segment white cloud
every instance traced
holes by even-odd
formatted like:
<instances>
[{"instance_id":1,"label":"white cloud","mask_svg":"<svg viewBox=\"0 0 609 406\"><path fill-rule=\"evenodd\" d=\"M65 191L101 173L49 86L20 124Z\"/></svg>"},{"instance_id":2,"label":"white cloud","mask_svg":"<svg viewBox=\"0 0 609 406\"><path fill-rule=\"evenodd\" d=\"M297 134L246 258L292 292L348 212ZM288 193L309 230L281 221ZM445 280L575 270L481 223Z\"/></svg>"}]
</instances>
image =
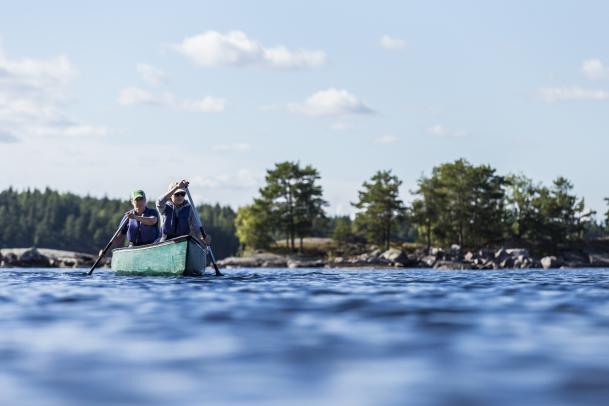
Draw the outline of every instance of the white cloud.
<instances>
[{"instance_id":1,"label":"white cloud","mask_svg":"<svg viewBox=\"0 0 609 406\"><path fill-rule=\"evenodd\" d=\"M447 128L443 125L437 124L426 129L427 134L432 136L443 137L451 137L458 138L467 136L469 132L462 130L452 130Z\"/></svg>"},{"instance_id":2,"label":"white cloud","mask_svg":"<svg viewBox=\"0 0 609 406\"><path fill-rule=\"evenodd\" d=\"M127 87L120 91L118 99L118 103L125 106L132 105L139 105L143 104L150 105L159 105L168 104L172 103L171 97L169 97L165 94L166 95L155 95L150 92L137 87Z\"/></svg>"},{"instance_id":3,"label":"white cloud","mask_svg":"<svg viewBox=\"0 0 609 406\"><path fill-rule=\"evenodd\" d=\"M286 69L311 68L323 65L326 60L325 52L317 50L290 50L284 46L266 47L256 40L250 38L244 33L240 31L231 31L227 33L222 33L215 31L208 31L194 36L185 38L181 43L174 46L177 51L188 58L196 64L203 67L234 66L259 66Z\"/></svg>"},{"instance_id":4,"label":"white cloud","mask_svg":"<svg viewBox=\"0 0 609 406\"><path fill-rule=\"evenodd\" d=\"M381 136L376 139L375 140L376 143L385 145L394 144L398 142L400 140L395 135L391 134L386 134L382 136Z\"/></svg>"},{"instance_id":5,"label":"white cloud","mask_svg":"<svg viewBox=\"0 0 609 406\"><path fill-rule=\"evenodd\" d=\"M330 129L337 131L345 131L352 128L352 125L346 122L342 121L337 121L330 126Z\"/></svg>"},{"instance_id":6,"label":"white cloud","mask_svg":"<svg viewBox=\"0 0 609 406\"><path fill-rule=\"evenodd\" d=\"M216 98L208 96L197 100L179 100L173 94L168 92L155 94L143 89L136 87L126 87L119 92L118 103L123 106L138 105L146 105L167 106L186 111L199 112L220 112L224 111L226 103L224 99Z\"/></svg>"},{"instance_id":7,"label":"white cloud","mask_svg":"<svg viewBox=\"0 0 609 406\"><path fill-rule=\"evenodd\" d=\"M379 45L383 48L392 50L405 48L407 45L406 41L398 38L392 37L388 35L383 35L379 41Z\"/></svg>"},{"instance_id":8,"label":"white cloud","mask_svg":"<svg viewBox=\"0 0 609 406\"><path fill-rule=\"evenodd\" d=\"M259 186L262 179L262 176L256 174L250 170L246 169L242 169L234 174L221 174L213 176L195 176L190 181L191 185L212 189L220 189L235 190L255 188Z\"/></svg>"},{"instance_id":9,"label":"white cloud","mask_svg":"<svg viewBox=\"0 0 609 406\"><path fill-rule=\"evenodd\" d=\"M158 85L166 81L166 76L164 72L160 69L150 65L142 63L138 63L136 67L137 70L140 75L141 79L150 84L154 85Z\"/></svg>"},{"instance_id":10,"label":"white cloud","mask_svg":"<svg viewBox=\"0 0 609 406\"><path fill-rule=\"evenodd\" d=\"M583 73L587 78L595 80L604 79L609 79L609 67L604 65L603 62L598 59L589 59L582 62L581 69Z\"/></svg>"},{"instance_id":11,"label":"white cloud","mask_svg":"<svg viewBox=\"0 0 609 406\"><path fill-rule=\"evenodd\" d=\"M0 128L4 133L8 133L13 137L26 138L32 136L48 135L53 136L82 136L94 133L99 135L108 133L108 129L78 123L63 112L69 95L68 86L79 74L68 58L63 55L48 59L10 59L0 47Z\"/></svg>"},{"instance_id":12,"label":"white cloud","mask_svg":"<svg viewBox=\"0 0 609 406\"><path fill-rule=\"evenodd\" d=\"M575 86L570 87L541 88L539 92L542 99L547 102L576 101L604 101L609 100L609 92L603 90L591 89L586 89Z\"/></svg>"},{"instance_id":13,"label":"white cloud","mask_svg":"<svg viewBox=\"0 0 609 406\"><path fill-rule=\"evenodd\" d=\"M371 108L347 91L330 88L330 89L316 92L301 103L292 103L288 105L288 109L293 112L314 116L341 116L353 114L370 114L374 112Z\"/></svg>"},{"instance_id":14,"label":"white cloud","mask_svg":"<svg viewBox=\"0 0 609 406\"><path fill-rule=\"evenodd\" d=\"M241 152L248 151L251 149L251 145L247 143L232 143L230 144L221 144L212 146L212 150L214 151L221 152L226 152L237 151Z\"/></svg>"},{"instance_id":15,"label":"white cloud","mask_svg":"<svg viewBox=\"0 0 609 406\"><path fill-rule=\"evenodd\" d=\"M226 103L224 99L216 98L208 96L204 98L199 100L185 100L178 103L178 108L188 111L201 112L220 112L224 111Z\"/></svg>"},{"instance_id":16,"label":"white cloud","mask_svg":"<svg viewBox=\"0 0 609 406\"><path fill-rule=\"evenodd\" d=\"M102 137L109 134L110 130L104 127L100 127L94 126L73 124L59 127L36 127L31 129L30 133L39 136L54 136L77 137Z\"/></svg>"}]
</instances>

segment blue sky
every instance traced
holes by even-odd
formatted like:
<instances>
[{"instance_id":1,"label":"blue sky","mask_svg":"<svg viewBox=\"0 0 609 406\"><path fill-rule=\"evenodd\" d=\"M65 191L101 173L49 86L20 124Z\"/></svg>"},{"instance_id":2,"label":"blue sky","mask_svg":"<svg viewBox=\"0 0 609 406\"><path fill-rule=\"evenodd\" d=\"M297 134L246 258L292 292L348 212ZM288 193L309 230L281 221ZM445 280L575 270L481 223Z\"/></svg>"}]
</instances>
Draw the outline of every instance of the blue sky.
<instances>
[{"instance_id":1,"label":"blue sky","mask_svg":"<svg viewBox=\"0 0 609 406\"><path fill-rule=\"evenodd\" d=\"M593 1L527 2L523 1L331 2L240 1L206 2L104 2L94 6L69 2L1 2L0 24L0 187L45 187L99 196L126 197L131 189L142 187L152 196L160 195L172 179L189 178L197 200L239 206L249 202L262 184L265 170L281 160L296 160L319 168L331 213L350 213L360 185L378 169L391 169L404 180L403 197L408 201L417 179L435 165L463 157L476 164L490 163L502 173L521 172L546 184L560 174L571 179L589 207L604 211L603 197L609 196L604 170L609 141L609 25L609 2Z\"/></svg>"}]
</instances>

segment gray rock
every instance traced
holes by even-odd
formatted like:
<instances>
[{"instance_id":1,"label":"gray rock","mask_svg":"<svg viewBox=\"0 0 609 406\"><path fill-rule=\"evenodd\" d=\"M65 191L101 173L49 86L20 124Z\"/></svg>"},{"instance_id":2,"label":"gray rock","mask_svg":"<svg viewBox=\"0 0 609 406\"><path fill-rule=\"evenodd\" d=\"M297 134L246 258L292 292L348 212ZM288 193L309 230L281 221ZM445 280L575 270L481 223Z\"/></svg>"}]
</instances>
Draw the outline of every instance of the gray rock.
<instances>
[{"instance_id":1,"label":"gray rock","mask_svg":"<svg viewBox=\"0 0 609 406\"><path fill-rule=\"evenodd\" d=\"M471 252L467 252L464 256L464 261L469 262L473 262L477 259L476 258L475 254L470 251Z\"/></svg>"},{"instance_id":2,"label":"gray rock","mask_svg":"<svg viewBox=\"0 0 609 406\"><path fill-rule=\"evenodd\" d=\"M409 261L408 257L403 250L394 248L390 248L390 249L382 253L380 257L392 263L397 263L403 265L407 264Z\"/></svg>"},{"instance_id":3,"label":"gray rock","mask_svg":"<svg viewBox=\"0 0 609 406\"><path fill-rule=\"evenodd\" d=\"M528 258L529 256L529 252L527 249L523 248L514 248L510 249L507 249L506 252L511 256L514 258L519 257L524 257Z\"/></svg>"},{"instance_id":4,"label":"gray rock","mask_svg":"<svg viewBox=\"0 0 609 406\"><path fill-rule=\"evenodd\" d=\"M541 264L544 269L557 268L561 266L561 262L554 256L546 256L541 259Z\"/></svg>"},{"instance_id":5,"label":"gray rock","mask_svg":"<svg viewBox=\"0 0 609 406\"><path fill-rule=\"evenodd\" d=\"M589 265L595 267L609 267L609 254L607 253L590 253L588 257L589 259Z\"/></svg>"},{"instance_id":6,"label":"gray rock","mask_svg":"<svg viewBox=\"0 0 609 406\"><path fill-rule=\"evenodd\" d=\"M500 262L504 261L506 259L510 256L505 248L500 248L500 249L496 251L494 255L495 261Z\"/></svg>"},{"instance_id":7,"label":"gray rock","mask_svg":"<svg viewBox=\"0 0 609 406\"><path fill-rule=\"evenodd\" d=\"M426 267L433 267L437 260L436 256L432 255L428 255L423 257L420 259L420 265Z\"/></svg>"},{"instance_id":8,"label":"gray rock","mask_svg":"<svg viewBox=\"0 0 609 406\"><path fill-rule=\"evenodd\" d=\"M514 259L512 257L508 257L501 261L499 265L499 267L502 269L514 268L515 263Z\"/></svg>"}]
</instances>

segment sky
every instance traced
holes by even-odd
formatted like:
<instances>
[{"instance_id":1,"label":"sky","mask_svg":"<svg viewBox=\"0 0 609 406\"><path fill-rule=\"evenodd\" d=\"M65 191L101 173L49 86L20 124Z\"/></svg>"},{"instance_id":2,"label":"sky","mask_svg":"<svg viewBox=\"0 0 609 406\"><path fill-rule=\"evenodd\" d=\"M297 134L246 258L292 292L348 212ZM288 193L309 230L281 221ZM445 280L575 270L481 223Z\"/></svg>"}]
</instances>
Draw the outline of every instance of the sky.
<instances>
[{"instance_id":1,"label":"sky","mask_svg":"<svg viewBox=\"0 0 609 406\"><path fill-rule=\"evenodd\" d=\"M241 206L250 203L264 182L265 171L278 162L290 160L319 169L329 214L351 214L358 190L376 171L390 169L403 180L402 197L411 202L417 179L439 164L461 158L495 167L500 174L521 173L547 185L559 175L570 179L588 207L604 213L609 190L606 174L609 137L609 2L601 1L342 1L192 1L16 2L0 2L0 188L45 187L82 194L127 198L131 190L142 188L153 198L162 194L172 180L187 178L196 201Z\"/></svg>"}]
</instances>

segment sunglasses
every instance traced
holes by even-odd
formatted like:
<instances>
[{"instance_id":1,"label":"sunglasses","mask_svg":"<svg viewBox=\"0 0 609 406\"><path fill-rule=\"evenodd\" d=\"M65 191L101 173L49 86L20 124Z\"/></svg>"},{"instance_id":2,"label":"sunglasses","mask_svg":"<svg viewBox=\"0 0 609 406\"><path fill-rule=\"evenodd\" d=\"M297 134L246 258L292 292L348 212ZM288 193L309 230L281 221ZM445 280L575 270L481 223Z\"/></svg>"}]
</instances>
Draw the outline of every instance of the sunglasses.
<instances>
[{"instance_id":1,"label":"sunglasses","mask_svg":"<svg viewBox=\"0 0 609 406\"><path fill-rule=\"evenodd\" d=\"M176 192L178 193L174 193L173 195L179 197L183 197L187 194L184 192Z\"/></svg>"}]
</instances>

